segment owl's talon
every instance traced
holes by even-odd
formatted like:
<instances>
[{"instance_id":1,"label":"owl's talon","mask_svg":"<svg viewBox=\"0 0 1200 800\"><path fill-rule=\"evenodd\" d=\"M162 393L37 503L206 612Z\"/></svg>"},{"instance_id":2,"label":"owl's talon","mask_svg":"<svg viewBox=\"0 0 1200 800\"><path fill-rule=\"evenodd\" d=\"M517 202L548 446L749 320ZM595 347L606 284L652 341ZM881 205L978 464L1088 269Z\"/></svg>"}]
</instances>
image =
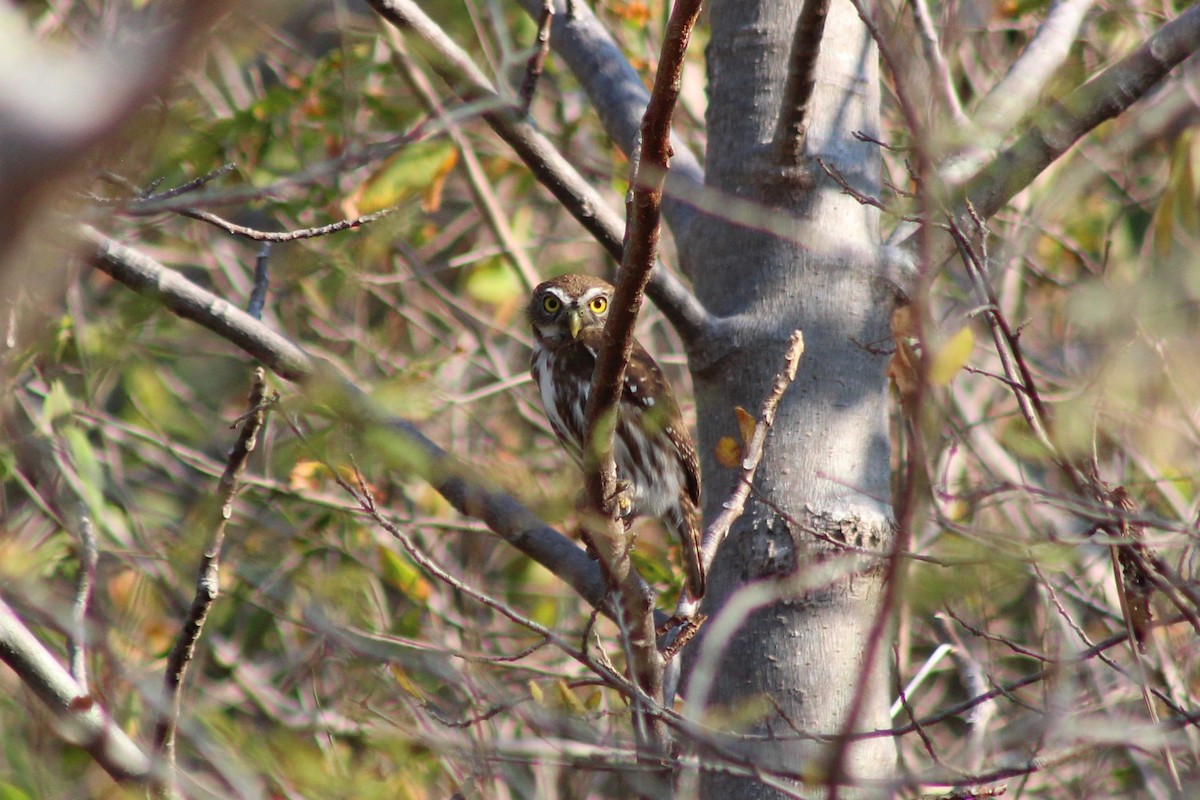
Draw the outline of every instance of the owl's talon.
<instances>
[{"instance_id":1,"label":"owl's talon","mask_svg":"<svg viewBox=\"0 0 1200 800\"><path fill-rule=\"evenodd\" d=\"M618 517L622 518L627 530L632 522L633 500L633 484L627 480L619 479L616 484L615 492L609 499L610 502L615 502L618 512Z\"/></svg>"}]
</instances>

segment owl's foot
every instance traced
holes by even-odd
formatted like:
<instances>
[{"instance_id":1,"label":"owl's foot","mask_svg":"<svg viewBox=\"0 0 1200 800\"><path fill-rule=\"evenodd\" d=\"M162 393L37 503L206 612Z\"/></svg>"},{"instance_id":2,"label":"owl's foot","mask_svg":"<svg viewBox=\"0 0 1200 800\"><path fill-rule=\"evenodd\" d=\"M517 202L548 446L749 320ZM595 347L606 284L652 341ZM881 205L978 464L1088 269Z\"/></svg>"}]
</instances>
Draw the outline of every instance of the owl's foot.
<instances>
[{"instance_id":1,"label":"owl's foot","mask_svg":"<svg viewBox=\"0 0 1200 800\"><path fill-rule=\"evenodd\" d=\"M630 481L618 479L614 493L607 501L615 502L619 516L622 520L627 531L633 523L633 485Z\"/></svg>"}]
</instances>

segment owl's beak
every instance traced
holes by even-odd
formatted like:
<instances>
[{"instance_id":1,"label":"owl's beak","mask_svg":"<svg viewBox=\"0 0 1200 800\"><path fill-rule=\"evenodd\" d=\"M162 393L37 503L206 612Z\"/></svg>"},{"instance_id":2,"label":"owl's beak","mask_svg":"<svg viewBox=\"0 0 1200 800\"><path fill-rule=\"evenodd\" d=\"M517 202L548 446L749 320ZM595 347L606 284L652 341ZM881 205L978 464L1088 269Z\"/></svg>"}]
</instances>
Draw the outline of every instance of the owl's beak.
<instances>
[{"instance_id":1,"label":"owl's beak","mask_svg":"<svg viewBox=\"0 0 1200 800\"><path fill-rule=\"evenodd\" d=\"M576 309L568 309L566 316L566 320L569 331L573 340L578 338L578 335L582 327L582 318L580 312Z\"/></svg>"}]
</instances>

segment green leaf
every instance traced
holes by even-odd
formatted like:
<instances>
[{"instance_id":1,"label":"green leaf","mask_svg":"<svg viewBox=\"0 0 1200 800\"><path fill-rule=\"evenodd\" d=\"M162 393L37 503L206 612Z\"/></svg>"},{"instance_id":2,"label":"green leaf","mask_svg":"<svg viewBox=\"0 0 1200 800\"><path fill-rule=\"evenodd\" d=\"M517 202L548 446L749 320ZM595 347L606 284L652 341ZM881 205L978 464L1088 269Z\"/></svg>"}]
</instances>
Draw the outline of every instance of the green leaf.
<instances>
[{"instance_id":1,"label":"green leaf","mask_svg":"<svg viewBox=\"0 0 1200 800\"><path fill-rule=\"evenodd\" d=\"M367 180L358 190L356 200L357 211L364 214L397 205L403 200L428 188L452 166L456 160L457 152L452 144L443 141L415 143L406 147L386 161L380 170Z\"/></svg>"},{"instance_id":2,"label":"green leaf","mask_svg":"<svg viewBox=\"0 0 1200 800\"><path fill-rule=\"evenodd\" d=\"M105 509L104 492L105 478L104 471L86 431L74 426L67 426L62 431L62 436L73 464L81 482L81 497L93 519L97 521L105 518Z\"/></svg>"},{"instance_id":3,"label":"green leaf","mask_svg":"<svg viewBox=\"0 0 1200 800\"><path fill-rule=\"evenodd\" d=\"M42 432L48 435L52 433L55 422L61 418L69 416L73 411L73 400L61 380L54 380L43 402L42 415L39 426Z\"/></svg>"},{"instance_id":4,"label":"green leaf","mask_svg":"<svg viewBox=\"0 0 1200 800\"><path fill-rule=\"evenodd\" d=\"M430 586L420 571L411 563L387 547L379 546L378 551L384 580L415 602L424 603L430 595Z\"/></svg>"},{"instance_id":5,"label":"green leaf","mask_svg":"<svg viewBox=\"0 0 1200 800\"><path fill-rule=\"evenodd\" d=\"M524 295L524 289L518 276L508 263L498 258L476 266L470 271L466 278L464 287L468 295L479 302L495 306L507 305Z\"/></svg>"},{"instance_id":6,"label":"green leaf","mask_svg":"<svg viewBox=\"0 0 1200 800\"><path fill-rule=\"evenodd\" d=\"M30 796L13 784L5 783L0 783L0 800L30 800Z\"/></svg>"}]
</instances>

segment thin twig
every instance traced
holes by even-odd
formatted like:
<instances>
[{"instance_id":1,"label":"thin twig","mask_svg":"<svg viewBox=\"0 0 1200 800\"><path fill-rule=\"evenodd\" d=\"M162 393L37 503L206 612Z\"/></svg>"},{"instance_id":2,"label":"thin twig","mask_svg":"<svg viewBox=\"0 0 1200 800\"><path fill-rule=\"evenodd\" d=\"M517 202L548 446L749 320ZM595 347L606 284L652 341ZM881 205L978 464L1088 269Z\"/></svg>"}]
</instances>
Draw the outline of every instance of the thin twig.
<instances>
[{"instance_id":1,"label":"thin twig","mask_svg":"<svg viewBox=\"0 0 1200 800\"><path fill-rule=\"evenodd\" d=\"M269 257L271 249L271 242L264 242L260 248L255 263L255 270L253 286L247 306L247 313L256 320L261 320L269 287Z\"/></svg>"},{"instance_id":2,"label":"thin twig","mask_svg":"<svg viewBox=\"0 0 1200 800\"><path fill-rule=\"evenodd\" d=\"M163 201L173 199L197 190L213 180L231 173L236 169L236 163L227 163L204 174L173 188L160 193L151 192L152 185L138 194L137 201L142 202Z\"/></svg>"},{"instance_id":3,"label":"thin twig","mask_svg":"<svg viewBox=\"0 0 1200 800\"><path fill-rule=\"evenodd\" d=\"M555 13L554 0L543 0L541 14L539 20L536 40L537 46L527 63L525 76L519 92L522 114L528 115L550 48L551 25Z\"/></svg>"},{"instance_id":4,"label":"thin twig","mask_svg":"<svg viewBox=\"0 0 1200 800\"><path fill-rule=\"evenodd\" d=\"M77 577L75 598L72 607L72 630L68 640L68 657L71 673L85 695L89 693L86 662L87 646L87 613L91 602L98 560L98 551L95 531L91 518L85 514L79 521L79 533L81 548L79 573Z\"/></svg>"},{"instance_id":5,"label":"thin twig","mask_svg":"<svg viewBox=\"0 0 1200 800\"><path fill-rule=\"evenodd\" d=\"M263 231L236 224L208 211L196 209L181 209L177 212L184 216L208 223L230 234L255 241L277 243L288 242L319 237L369 224L396 211L397 207L390 207L382 210L321 226L282 232Z\"/></svg>"},{"instance_id":6,"label":"thin twig","mask_svg":"<svg viewBox=\"0 0 1200 800\"><path fill-rule=\"evenodd\" d=\"M176 731L182 708L183 683L208 615L219 593L219 575L221 554L228 522L232 515L232 502L238 490L240 479L266 419L268 402L265 370L259 366L254 368L248 406L250 410L242 419L242 429L229 455L206 519L214 527L198 568L195 593L180 632L169 655L164 676L164 696L163 711L155 726L154 743L164 762L164 772L159 792L173 797L176 778Z\"/></svg>"},{"instance_id":7,"label":"thin twig","mask_svg":"<svg viewBox=\"0 0 1200 800\"><path fill-rule=\"evenodd\" d=\"M744 511L757 469L764 453L766 440L782 398L794 380L804 351L804 340L801 330L796 330L791 335L784 353L783 368L773 379L770 390L762 404L751 440L745 444L740 473L734 490L730 497L722 506L722 510L705 530L702 549L702 562L706 570L710 567L717 551L733 525Z\"/></svg>"}]
</instances>

